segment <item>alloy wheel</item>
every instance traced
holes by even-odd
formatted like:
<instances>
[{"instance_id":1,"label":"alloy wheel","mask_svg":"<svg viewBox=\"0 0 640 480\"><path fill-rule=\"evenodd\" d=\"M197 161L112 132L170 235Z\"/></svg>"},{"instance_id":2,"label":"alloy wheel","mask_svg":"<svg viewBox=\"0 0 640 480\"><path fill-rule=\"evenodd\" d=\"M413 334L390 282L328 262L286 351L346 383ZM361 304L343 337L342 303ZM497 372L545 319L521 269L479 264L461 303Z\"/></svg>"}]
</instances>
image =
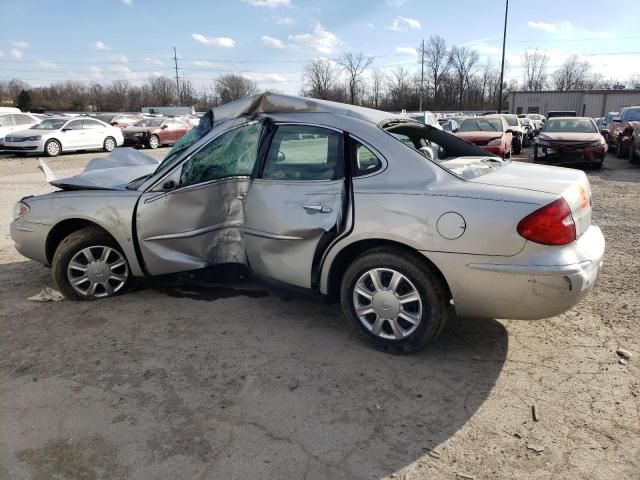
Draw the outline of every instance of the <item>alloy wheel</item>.
<instances>
[{"instance_id":1,"label":"alloy wheel","mask_svg":"<svg viewBox=\"0 0 640 480\"><path fill-rule=\"evenodd\" d=\"M47 147L47 152L50 156L54 156L58 155L60 151L60 147L58 143L54 141L47 143L46 149Z\"/></svg>"},{"instance_id":2,"label":"alloy wheel","mask_svg":"<svg viewBox=\"0 0 640 480\"><path fill-rule=\"evenodd\" d=\"M107 138L105 141L105 149L107 152L111 152L112 151L115 149L115 141L111 138Z\"/></svg>"},{"instance_id":3,"label":"alloy wheel","mask_svg":"<svg viewBox=\"0 0 640 480\"><path fill-rule=\"evenodd\" d=\"M69 283L76 292L85 297L103 298L113 295L124 287L129 277L128 265L122 254L114 248L106 246L90 246L79 251L73 256L67 267L67 276Z\"/></svg>"},{"instance_id":4,"label":"alloy wheel","mask_svg":"<svg viewBox=\"0 0 640 480\"><path fill-rule=\"evenodd\" d=\"M400 340L409 336L416 330L422 320L422 298L416 287L406 276L395 270L387 268L376 268L363 273L355 284L352 295L355 312L362 325L374 335L387 340Z\"/></svg>"}]
</instances>

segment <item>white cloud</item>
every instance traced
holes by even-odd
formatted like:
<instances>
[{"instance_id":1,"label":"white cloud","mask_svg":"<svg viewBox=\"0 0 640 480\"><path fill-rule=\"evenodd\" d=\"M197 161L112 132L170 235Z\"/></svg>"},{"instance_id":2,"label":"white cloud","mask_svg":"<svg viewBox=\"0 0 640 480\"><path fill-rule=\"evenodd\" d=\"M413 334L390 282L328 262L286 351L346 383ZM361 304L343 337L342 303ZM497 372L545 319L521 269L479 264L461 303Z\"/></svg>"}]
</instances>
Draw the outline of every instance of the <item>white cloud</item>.
<instances>
[{"instance_id":1,"label":"white cloud","mask_svg":"<svg viewBox=\"0 0 640 480\"><path fill-rule=\"evenodd\" d=\"M159 65L164 65L164 62L157 58L147 57L144 59L144 63L148 64Z\"/></svg>"},{"instance_id":2,"label":"white cloud","mask_svg":"<svg viewBox=\"0 0 640 480\"><path fill-rule=\"evenodd\" d=\"M416 19L406 17L398 16L393 22L389 29L395 31L404 31L408 29L420 29L421 25L420 21Z\"/></svg>"},{"instance_id":3,"label":"white cloud","mask_svg":"<svg viewBox=\"0 0 640 480\"><path fill-rule=\"evenodd\" d=\"M19 49L24 49L29 48L30 44L25 41L21 40L22 41L11 41L11 44L15 47Z\"/></svg>"},{"instance_id":4,"label":"white cloud","mask_svg":"<svg viewBox=\"0 0 640 480\"><path fill-rule=\"evenodd\" d=\"M102 69L96 66L91 66L89 70L92 77L97 78L102 78Z\"/></svg>"},{"instance_id":5,"label":"white cloud","mask_svg":"<svg viewBox=\"0 0 640 480\"><path fill-rule=\"evenodd\" d=\"M121 0L121 1L124 5L131 6L133 5L133 1L131 0Z\"/></svg>"},{"instance_id":6,"label":"white cloud","mask_svg":"<svg viewBox=\"0 0 640 480\"><path fill-rule=\"evenodd\" d=\"M287 79L283 76L279 74L275 73L254 73L250 74L242 74L242 76L251 80L258 82L285 82Z\"/></svg>"},{"instance_id":7,"label":"white cloud","mask_svg":"<svg viewBox=\"0 0 640 480\"><path fill-rule=\"evenodd\" d=\"M556 30L556 25L551 23L541 22L543 21L537 22L529 21L528 24L527 24L529 28L541 30L548 32L555 32Z\"/></svg>"},{"instance_id":8,"label":"white cloud","mask_svg":"<svg viewBox=\"0 0 640 480\"><path fill-rule=\"evenodd\" d=\"M21 50L14 48L12 49L10 49L9 52L15 59L20 59L23 57L23 53Z\"/></svg>"},{"instance_id":9,"label":"white cloud","mask_svg":"<svg viewBox=\"0 0 640 480\"><path fill-rule=\"evenodd\" d=\"M235 41L228 37L208 37L199 33L195 33L191 35L193 39L205 45L210 46L225 48L233 48L235 45Z\"/></svg>"},{"instance_id":10,"label":"white cloud","mask_svg":"<svg viewBox=\"0 0 640 480\"><path fill-rule=\"evenodd\" d=\"M218 68L222 66L220 64L205 60L194 60L192 63L197 66L203 67L207 67L211 68L215 67Z\"/></svg>"},{"instance_id":11,"label":"white cloud","mask_svg":"<svg viewBox=\"0 0 640 480\"><path fill-rule=\"evenodd\" d=\"M49 70L57 68L57 64L50 62L42 60L37 60L36 62L42 69Z\"/></svg>"},{"instance_id":12,"label":"white cloud","mask_svg":"<svg viewBox=\"0 0 640 480\"><path fill-rule=\"evenodd\" d=\"M128 79L133 80L138 78L138 74L130 70L128 66L124 65L109 66L109 71L113 72L119 75L120 79Z\"/></svg>"},{"instance_id":13,"label":"white cloud","mask_svg":"<svg viewBox=\"0 0 640 480\"><path fill-rule=\"evenodd\" d=\"M414 56L418 54L416 48L410 47L396 47L395 49L397 53L406 55L410 55Z\"/></svg>"},{"instance_id":14,"label":"white cloud","mask_svg":"<svg viewBox=\"0 0 640 480\"><path fill-rule=\"evenodd\" d=\"M371 29L375 28L375 25L372 23L366 23L366 27Z\"/></svg>"},{"instance_id":15,"label":"white cloud","mask_svg":"<svg viewBox=\"0 0 640 480\"><path fill-rule=\"evenodd\" d=\"M106 51L111 50L111 47L107 45L101 41L97 41L90 44L89 47L100 51Z\"/></svg>"},{"instance_id":16,"label":"white cloud","mask_svg":"<svg viewBox=\"0 0 640 480\"><path fill-rule=\"evenodd\" d=\"M272 48L278 49L282 49L286 48L286 47L285 43L281 40L270 36L265 35L261 37L264 44L269 47Z\"/></svg>"},{"instance_id":17,"label":"white cloud","mask_svg":"<svg viewBox=\"0 0 640 480\"><path fill-rule=\"evenodd\" d=\"M295 35L289 35L288 39L298 46L309 48L321 54L330 55L339 42L335 34L325 29L320 23L316 23L312 33L299 34Z\"/></svg>"},{"instance_id":18,"label":"white cloud","mask_svg":"<svg viewBox=\"0 0 640 480\"><path fill-rule=\"evenodd\" d=\"M243 2L254 7L260 7L271 8L271 9L279 7L287 7L291 5L290 0L243 0Z\"/></svg>"},{"instance_id":19,"label":"white cloud","mask_svg":"<svg viewBox=\"0 0 640 480\"><path fill-rule=\"evenodd\" d=\"M115 62L126 64L129 61L127 56L123 54L112 54L110 57L111 60Z\"/></svg>"},{"instance_id":20,"label":"white cloud","mask_svg":"<svg viewBox=\"0 0 640 480\"><path fill-rule=\"evenodd\" d=\"M406 2L408 0L386 0L386 4L389 6L394 7L398 7L403 6Z\"/></svg>"},{"instance_id":21,"label":"white cloud","mask_svg":"<svg viewBox=\"0 0 640 480\"><path fill-rule=\"evenodd\" d=\"M289 26L292 25L296 23L295 19L285 16L282 17L274 15L274 19L277 25L287 25Z\"/></svg>"}]
</instances>

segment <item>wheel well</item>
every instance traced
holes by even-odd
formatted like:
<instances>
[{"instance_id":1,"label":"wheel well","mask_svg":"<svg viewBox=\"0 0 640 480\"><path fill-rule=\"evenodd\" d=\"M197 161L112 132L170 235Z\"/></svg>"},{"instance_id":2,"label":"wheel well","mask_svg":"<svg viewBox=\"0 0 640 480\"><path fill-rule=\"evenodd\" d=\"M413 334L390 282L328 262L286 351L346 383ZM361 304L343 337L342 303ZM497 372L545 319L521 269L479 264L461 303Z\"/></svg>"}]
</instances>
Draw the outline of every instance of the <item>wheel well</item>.
<instances>
[{"instance_id":1,"label":"wheel well","mask_svg":"<svg viewBox=\"0 0 640 480\"><path fill-rule=\"evenodd\" d=\"M84 228L91 227L100 229L111 236L106 230L97 224L91 221L83 219L67 219L55 225L51 230L47 238L45 248L47 261L50 265L54 255L60 243L68 236L74 232Z\"/></svg>"},{"instance_id":2,"label":"wheel well","mask_svg":"<svg viewBox=\"0 0 640 480\"><path fill-rule=\"evenodd\" d=\"M368 251L387 247L402 251L408 255L412 256L417 262L427 266L432 271L437 274L451 299L451 292L448 284L442 272L427 258L416 250L402 243L389 240L377 239L369 239L356 242L344 248L336 257L332 263L328 278L328 296L331 301L339 301L342 278L349 265L358 257Z\"/></svg>"}]
</instances>

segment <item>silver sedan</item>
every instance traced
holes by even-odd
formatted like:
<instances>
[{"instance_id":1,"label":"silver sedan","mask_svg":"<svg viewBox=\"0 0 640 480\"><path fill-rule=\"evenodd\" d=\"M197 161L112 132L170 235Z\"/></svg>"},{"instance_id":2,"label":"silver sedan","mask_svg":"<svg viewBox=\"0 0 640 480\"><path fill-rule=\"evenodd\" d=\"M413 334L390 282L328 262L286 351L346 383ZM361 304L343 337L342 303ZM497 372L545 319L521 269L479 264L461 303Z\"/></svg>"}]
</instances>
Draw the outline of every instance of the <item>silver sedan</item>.
<instances>
[{"instance_id":1,"label":"silver sedan","mask_svg":"<svg viewBox=\"0 0 640 480\"><path fill-rule=\"evenodd\" d=\"M448 133L398 115L335 103L266 93L212 109L192 132L183 138L159 165L140 152L121 150L110 159L97 159L79 176L57 180L43 163L50 182L61 190L46 195L25 198L17 204L11 231L17 249L24 255L52 267L53 280L66 297L76 299L106 298L125 291L132 277L159 275L232 263L243 265L256 277L282 289L341 302L345 315L365 338L379 348L401 352L416 351L437 336L451 315L538 320L564 312L579 302L592 288L602 265L604 239L599 228L591 223L591 196L589 182L582 171L504 161Z\"/></svg>"}]
</instances>

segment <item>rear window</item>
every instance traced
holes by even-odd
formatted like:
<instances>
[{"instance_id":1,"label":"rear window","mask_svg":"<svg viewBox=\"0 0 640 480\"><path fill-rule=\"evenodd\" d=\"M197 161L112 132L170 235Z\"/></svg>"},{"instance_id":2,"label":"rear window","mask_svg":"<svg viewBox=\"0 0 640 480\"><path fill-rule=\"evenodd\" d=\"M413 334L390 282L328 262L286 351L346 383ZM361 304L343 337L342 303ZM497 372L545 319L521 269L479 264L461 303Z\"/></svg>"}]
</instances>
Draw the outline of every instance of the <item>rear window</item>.
<instances>
[{"instance_id":1,"label":"rear window","mask_svg":"<svg viewBox=\"0 0 640 480\"><path fill-rule=\"evenodd\" d=\"M629 109L623 112L623 113L620 120L628 122L631 121L640 121L640 108L632 108L634 109Z\"/></svg>"},{"instance_id":2,"label":"rear window","mask_svg":"<svg viewBox=\"0 0 640 480\"><path fill-rule=\"evenodd\" d=\"M502 131L502 124L500 120L496 119L475 118L471 118L463 121L459 128L458 132L473 131L487 131L491 132L496 131Z\"/></svg>"}]
</instances>

